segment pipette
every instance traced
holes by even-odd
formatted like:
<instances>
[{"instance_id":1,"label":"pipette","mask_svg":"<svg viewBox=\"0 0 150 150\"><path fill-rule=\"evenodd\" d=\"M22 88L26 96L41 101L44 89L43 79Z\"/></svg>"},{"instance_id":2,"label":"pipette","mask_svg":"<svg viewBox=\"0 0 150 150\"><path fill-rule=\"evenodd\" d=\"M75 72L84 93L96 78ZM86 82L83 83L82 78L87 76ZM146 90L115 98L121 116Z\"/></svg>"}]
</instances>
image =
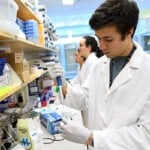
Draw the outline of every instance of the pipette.
<instances>
[{"instance_id":1,"label":"pipette","mask_svg":"<svg viewBox=\"0 0 150 150\"><path fill-rule=\"evenodd\" d=\"M62 89L62 81L61 76L57 76L56 79L57 85L59 88L59 96L60 102L63 106L64 102L64 99ZM59 63L59 61L58 57L55 56L55 63Z\"/></svg>"},{"instance_id":2,"label":"pipette","mask_svg":"<svg viewBox=\"0 0 150 150\"><path fill-rule=\"evenodd\" d=\"M61 76L57 76L59 77L56 77L57 86L59 87L59 93L60 95L59 96L60 102L63 106L64 102L64 101L62 89L62 81Z\"/></svg>"}]
</instances>

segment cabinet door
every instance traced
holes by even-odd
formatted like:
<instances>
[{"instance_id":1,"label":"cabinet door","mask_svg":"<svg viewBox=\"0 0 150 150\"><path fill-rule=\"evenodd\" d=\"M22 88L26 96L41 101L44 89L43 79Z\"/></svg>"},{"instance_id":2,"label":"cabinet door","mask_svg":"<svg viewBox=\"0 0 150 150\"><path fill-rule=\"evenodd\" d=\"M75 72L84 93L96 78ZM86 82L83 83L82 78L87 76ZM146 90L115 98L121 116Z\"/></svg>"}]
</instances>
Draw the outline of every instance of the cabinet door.
<instances>
[{"instance_id":1,"label":"cabinet door","mask_svg":"<svg viewBox=\"0 0 150 150\"><path fill-rule=\"evenodd\" d=\"M66 72L75 71L77 70L77 64L75 62L75 52L77 48L75 43L71 43L73 44L65 44L64 46L64 50L66 63L65 66L66 64L65 69L66 67Z\"/></svg>"}]
</instances>

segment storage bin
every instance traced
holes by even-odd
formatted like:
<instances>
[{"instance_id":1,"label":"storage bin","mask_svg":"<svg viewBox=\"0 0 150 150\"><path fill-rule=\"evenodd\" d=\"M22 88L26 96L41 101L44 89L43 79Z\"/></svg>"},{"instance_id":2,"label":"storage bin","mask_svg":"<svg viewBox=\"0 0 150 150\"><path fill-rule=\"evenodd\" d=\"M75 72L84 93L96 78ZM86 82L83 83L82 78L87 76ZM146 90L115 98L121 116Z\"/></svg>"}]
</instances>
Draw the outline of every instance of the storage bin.
<instances>
[{"instance_id":1,"label":"storage bin","mask_svg":"<svg viewBox=\"0 0 150 150\"><path fill-rule=\"evenodd\" d=\"M25 25L25 29L26 39L36 44L38 44L38 35L39 37L38 33L39 35L38 30L38 25L36 21L31 19L30 20L26 20L24 23Z\"/></svg>"},{"instance_id":2,"label":"storage bin","mask_svg":"<svg viewBox=\"0 0 150 150\"><path fill-rule=\"evenodd\" d=\"M26 39L36 44L38 44L38 36L34 35L35 36L26 36Z\"/></svg>"},{"instance_id":3,"label":"storage bin","mask_svg":"<svg viewBox=\"0 0 150 150\"><path fill-rule=\"evenodd\" d=\"M3 75L3 71L6 63L6 59L4 58L0 58L0 76Z\"/></svg>"},{"instance_id":4,"label":"storage bin","mask_svg":"<svg viewBox=\"0 0 150 150\"><path fill-rule=\"evenodd\" d=\"M12 52L10 53L0 53L0 58L5 58L8 63L22 63L24 59L24 54L23 53L19 53L18 51L18 53Z\"/></svg>"},{"instance_id":5,"label":"storage bin","mask_svg":"<svg viewBox=\"0 0 150 150\"><path fill-rule=\"evenodd\" d=\"M12 22L6 19L7 20L1 20L0 18L0 31L6 33L10 35L18 35L18 33L20 37L20 30L18 25L14 22Z\"/></svg>"},{"instance_id":6,"label":"storage bin","mask_svg":"<svg viewBox=\"0 0 150 150\"><path fill-rule=\"evenodd\" d=\"M18 5L13 1L15 0L1 0L0 9L0 18L1 22L3 20L9 20L11 22L15 22L16 20L18 8Z\"/></svg>"},{"instance_id":7,"label":"storage bin","mask_svg":"<svg viewBox=\"0 0 150 150\"><path fill-rule=\"evenodd\" d=\"M0 103L0 112L4 112L8 107L8 100L6 99L1 102Z\"/></svg>"},{"instance_id":8,"label":"storage bin","mask_svg":"<svg viewBox=\"0 0 150 150\"><path fill-rule=\"evenodd\" d=\"M16 23L19 27L21 30L21 32L22 30L24 34L25 32L25 28L24 21L18 18L17 17Z\"/></svg>"}]
</instances>

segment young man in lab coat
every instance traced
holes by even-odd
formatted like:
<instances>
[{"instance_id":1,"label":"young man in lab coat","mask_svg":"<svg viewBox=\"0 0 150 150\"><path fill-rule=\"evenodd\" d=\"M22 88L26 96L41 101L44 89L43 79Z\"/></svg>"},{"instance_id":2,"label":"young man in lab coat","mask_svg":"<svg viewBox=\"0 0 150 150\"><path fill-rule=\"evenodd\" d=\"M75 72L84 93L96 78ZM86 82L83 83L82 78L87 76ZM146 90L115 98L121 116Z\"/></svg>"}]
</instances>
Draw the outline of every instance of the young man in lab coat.
<instances>
[{"instance_id":1,"label":"young man in lab coat","mask_svg":"<svg viewBox=\"0 0 150 150\"><path fill-rule=\"evenodd\" d=\"M65 104L75 108L83 110L88 108L89 114L89 128L85 128L76 122L64 119L64 124L61 125L62 133L65 139L78 143L89 145L89 149L100 150L150 150L150 86L149 82L150 78L150 56L144 52L141 46L135 42L134 42L132 38L136 29L137 23L138 23L139 11L138 7L135 1L129 0L106 0L96 9L89 22L91 27L95 31L95 35L98 37L101 49L105 55L99 61L92 71L85 83L85 84L80 87L71 86L64 81L63 72L60 66L54 66L53 71L53 79L58 75L61 75L64 82L63 89L65 97Z\"/></svg>"}]
</instances>

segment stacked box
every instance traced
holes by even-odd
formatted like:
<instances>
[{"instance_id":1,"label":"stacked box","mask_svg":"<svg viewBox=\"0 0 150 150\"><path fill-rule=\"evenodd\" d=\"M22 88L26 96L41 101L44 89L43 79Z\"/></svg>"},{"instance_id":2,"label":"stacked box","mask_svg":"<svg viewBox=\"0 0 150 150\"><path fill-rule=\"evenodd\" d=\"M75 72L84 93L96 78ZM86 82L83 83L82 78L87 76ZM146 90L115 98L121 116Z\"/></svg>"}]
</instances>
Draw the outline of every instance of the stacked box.
<instances>
[{"instance_id":1,"label":"stacked box","mask_svg":"<svg viewBox=\"0 0 150 150\"><path fill-rule=\"evenodd\" d=\"M56 112L52 110L44 110L40 112L40 121L42 125L43 123L43 126L47 129L50 134L56 134L60 133L60 123L62 119L62 117Z\"/></svg>"},{"instance_id":2,"label":"stacked box","mask_svg":"<svg viewBox=\"0 0 150 150\"><path fill-rule=\"evenodd\" d=\"M7 61L12 67L18 75L22 81L26 82L27 81L31 78L30 77L29 62L28 61L24 61L24 54L20 52L21 53L17 52L19 53L13 52L9 53L0 53L0 58L4 58L2 57L6 58Z\"/></svg>"},{"instance_id":3,"label":"stacked box","mask_svg":"<svg viewBox=\"0 0 150 150\"><path fill-rule=\"evenodd\" d=\"M21 79L21 80L25 82L29 80L30 78L30 77L29 62L27 61L23 61L25 62L15 63L10 63L10 64L15 71Z\"/></svg>"},{"instance_id":4,"label":"stacked box","mask_svg":"<svg viewBox=\"0 0 150 150\"><path fill-rule=\"evenodd\" d=\"M0 53L0 58L6 58L7 62L10 63L22 63L24 59L24 54L22 53L18 53L12 52L10 53Z\"/></svg>"},{"instance_id":5,"label":"stacked box","mask_svg":"<svg viewBox=\"0 0 150 150\"><path fill-rule=\"evenodd\" d=\"M29 62L27 61L23 61L25 62L17 63L10 63L10 64L14 70L18 73L23 73L25 71L29 71Z\"/></svg>"}]
</instances>

